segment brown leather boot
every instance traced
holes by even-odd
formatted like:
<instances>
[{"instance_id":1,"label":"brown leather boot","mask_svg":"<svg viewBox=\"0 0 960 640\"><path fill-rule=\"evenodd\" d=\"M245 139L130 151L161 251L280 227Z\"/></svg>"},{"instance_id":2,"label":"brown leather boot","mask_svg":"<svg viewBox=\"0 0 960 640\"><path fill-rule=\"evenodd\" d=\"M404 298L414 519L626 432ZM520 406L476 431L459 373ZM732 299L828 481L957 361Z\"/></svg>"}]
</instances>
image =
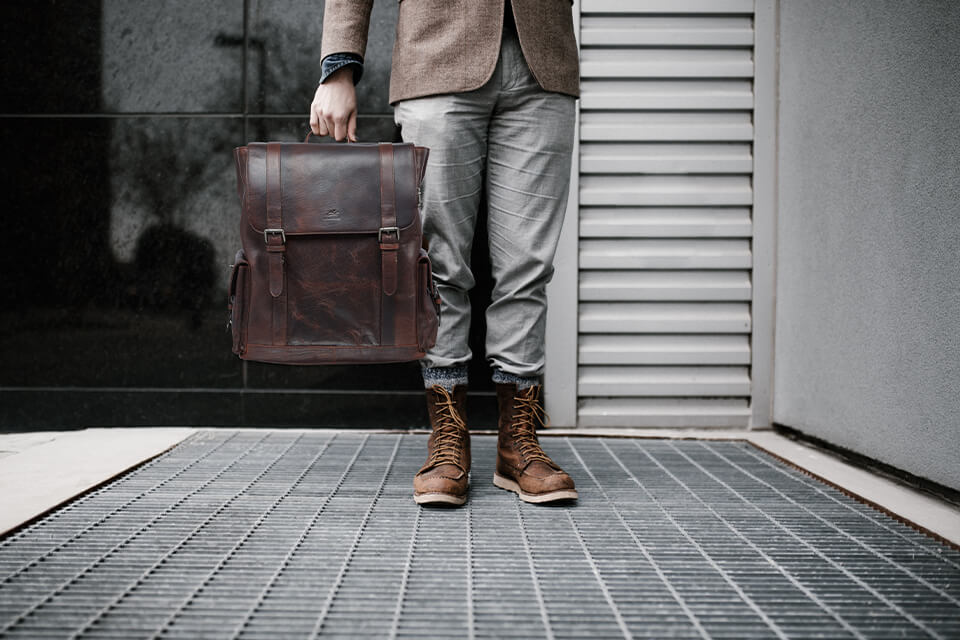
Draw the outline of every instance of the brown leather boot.
<instances>
[{"instance_id":1,"label":"brown leather boot","mask_svg":"<svg viewBox=\"0 0 960 640\"><path fill-rule=\"evenodd\" d=\"M414 500L419 504L434 504L438 503L460 505L465 504L469 484L470 456L470 441L466 421L466 385L456 385L452 395L441 386L436 385L427 391L427 401L432 433L428 441L428 459L414 478Z\"/></svg>"},{"instance_id":2,"label":"brown leather boot","mask_svg":"<svg viewBox=\"0 0 960 640\"><path fill-rule=\"evenodd\" d=\"M545 426L544 413L539 400L541 387L537 385L518 391L516 384L497 384L497 394L499 410L499 426L498 451L494 484L499 487L517 493L525 502L538 503L569 499L576 499L578 495L572 478L547 456L540 446L536 432L537 424Z\"/></svg>"}]
</instances>

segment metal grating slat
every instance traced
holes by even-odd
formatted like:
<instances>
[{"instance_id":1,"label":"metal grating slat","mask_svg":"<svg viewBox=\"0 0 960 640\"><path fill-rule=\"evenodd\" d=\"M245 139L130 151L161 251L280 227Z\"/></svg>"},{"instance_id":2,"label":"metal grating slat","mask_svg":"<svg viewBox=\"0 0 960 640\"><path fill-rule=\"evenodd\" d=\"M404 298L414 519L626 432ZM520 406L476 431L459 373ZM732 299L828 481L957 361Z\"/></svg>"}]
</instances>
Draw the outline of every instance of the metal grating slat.
<instances>
[{"instance_id":1,"label":"metal grating slat","mask_svg":"<svg viewBox=\"0 0 960 640\"><path fill-rule=\"evenodd\" d=\"M884 535L880 538L888 545L898 545L895 550L901 555L912 558L916 551L935 556L940 561L956 570L960 570L960 563L943 554L943 547L922 536L917 536L913 531L904 532L901 527L889 526L889 519L875 510L857 502L838 499L835 491L824 490L822 483L808 476L789 472L781 465L775 463L768 456L749 449L744 449L727 456L731 461L742 460L748 457L747 466L751 466L756 460L778 473L774 476L765 476L766 481L770 483L782 482L782 491L792 491L798 484L803 486L803 490L812 490L827 501L806 501L805 505L809 508L817 504L837 507L843 511L838 513L835 509L827 512L835 521L840 520L846 515L851 514L855 517L845 522L858 525L861 519L865 519L895 537ZM899 543L905 543L907 548L900 547Z\"/></svg>"},{"instance_id":2,"label":"metal grating slat","mask_svg":"<svg viewBox=\"0 0 960 640\"><path fill-rule=\"evenodd\" d=\"M411 480L424 458L424 434L216 432L200 432L174 449L0 541L0 636L7 638L369 638L661 638L876 637L949 638L960 637L960 553L741 442L565 438L543 438L547 451L576 478L581 497L577 505L533 506L491 485L496 438L474 435L471 497L460 509L419 508L411 499Z\"/></svg>"}]
</instances>

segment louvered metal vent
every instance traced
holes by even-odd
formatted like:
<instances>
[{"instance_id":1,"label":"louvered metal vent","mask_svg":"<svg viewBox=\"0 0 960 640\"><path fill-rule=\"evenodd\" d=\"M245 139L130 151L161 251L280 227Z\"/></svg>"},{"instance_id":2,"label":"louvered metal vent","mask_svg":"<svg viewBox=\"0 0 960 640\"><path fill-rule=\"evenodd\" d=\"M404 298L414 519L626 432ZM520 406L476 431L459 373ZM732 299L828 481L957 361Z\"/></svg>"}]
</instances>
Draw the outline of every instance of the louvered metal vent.
<instances>
[{"instance_id":1,"label":"louvered metal vent","mask_svg":"<svg viewBox=\"0 0 960 640\"><path fill-rule=\"evenodd\" d=\"M754 2L738 0L582 0L581 13L582 86L580 136L579 424L586 426L747 426L750 416L751 248Z\"/></svg>"},{"instance_id":2,"label":"louvered metal vent","mask_svg":"<svg viewBox=\"0 0 960 640\"><path fill-rule=\"evenodd\" d=\"M619 638L623 637L786 638L960 638L960 554L739 442L707 442L586 438L544 439L547 450L577 479L580 503L555 507L526 504L491 484L495 439L474 437L473 485L467 506L457 509L418 509L411 497L411 479L424 458L425 435L221 432L202 432L160 457L0 542L0 636L12 638L341 638Z\"/></svg>"}]
</instances>

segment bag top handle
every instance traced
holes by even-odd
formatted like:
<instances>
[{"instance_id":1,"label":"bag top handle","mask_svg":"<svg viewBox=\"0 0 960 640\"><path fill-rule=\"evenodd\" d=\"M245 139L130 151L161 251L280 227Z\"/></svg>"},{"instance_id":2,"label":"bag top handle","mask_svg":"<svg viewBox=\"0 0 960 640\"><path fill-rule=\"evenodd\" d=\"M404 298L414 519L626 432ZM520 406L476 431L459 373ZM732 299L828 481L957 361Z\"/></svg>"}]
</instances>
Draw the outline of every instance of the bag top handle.
<instances>
[{"instance_id":1,"label":"bag top handle","mask_svg":"<svg viewBox=\"0 0 960 640\"><path fill-rule=\"evenodd\" d=\"M306 135L304 139L304 143L309 143L310 141L311 136L315 136L314 135L311 130L308 130ZM349 144L351 140L347 139L345 143ZM328 136L316 136L317 138L326 137L330 137Z\"/></svg>"}]
</instances>

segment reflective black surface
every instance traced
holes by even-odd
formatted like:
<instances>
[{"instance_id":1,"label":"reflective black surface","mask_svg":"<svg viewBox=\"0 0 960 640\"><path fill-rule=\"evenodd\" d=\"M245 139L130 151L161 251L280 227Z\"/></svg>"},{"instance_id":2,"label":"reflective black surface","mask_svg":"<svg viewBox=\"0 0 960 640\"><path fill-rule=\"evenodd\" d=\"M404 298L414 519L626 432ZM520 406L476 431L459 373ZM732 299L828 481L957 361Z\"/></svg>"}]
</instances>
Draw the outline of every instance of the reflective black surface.
<instances>
[{"instance_id":1,"label":"reflective black surface","mask_svg":"<svg viewBox=\"0 0 960 640\"><path fill-rule=\"evenodd\" d=\"M297 0L251 0L248 25L247 92L247 108L252 113L305 113L320 78L320 45L322 30L323 3ZM377 0L372 11L362 82L357 87L360 114L390 114L392 110L388 103L390 66L398 4L395 0Z\"/></svg>"},{"instance_id":2,"label":"reflective black surface","mask_svg":"<svg viewBox=\"0 0 960 640\"><path fill-rule=\"evenodd\" d=\"M101 56L102 45L101 2L95 0L65 3L54 0L5 0L0 6L0 87L0 113L93 113L102 109Z\"/></svg>"},{"instance_id":3,"label":"reflective black surface","mask_svg":"<svg viewBox=\"0 0 960 640\"><path fill-rule=\"evenodd\" d=\"M0 6L0 140L3 144L4 248L0 253L0 429L120 425L421 426L427 423L418 363L377 366L291 367L242 362L232 354L226 329L226 276L237 247L239 210L231 149L252 140L302 140L307 130L307 112L318 78L322 7L321 2L214 0L202 3L158 3L145 0L107 0L79 3L17 0ZM359 137L367 141L399 139L387 98L396 2L378 0L374 10L363 81L358 89L360 105ZM472 389L480 391L471 404L474 426L492 426L495 418L488 371L482 357L483 315L476 313ZM483 244L476 248L478 284L473 303L483 311L490 289Z\"/></svg>"}]
</instances>

